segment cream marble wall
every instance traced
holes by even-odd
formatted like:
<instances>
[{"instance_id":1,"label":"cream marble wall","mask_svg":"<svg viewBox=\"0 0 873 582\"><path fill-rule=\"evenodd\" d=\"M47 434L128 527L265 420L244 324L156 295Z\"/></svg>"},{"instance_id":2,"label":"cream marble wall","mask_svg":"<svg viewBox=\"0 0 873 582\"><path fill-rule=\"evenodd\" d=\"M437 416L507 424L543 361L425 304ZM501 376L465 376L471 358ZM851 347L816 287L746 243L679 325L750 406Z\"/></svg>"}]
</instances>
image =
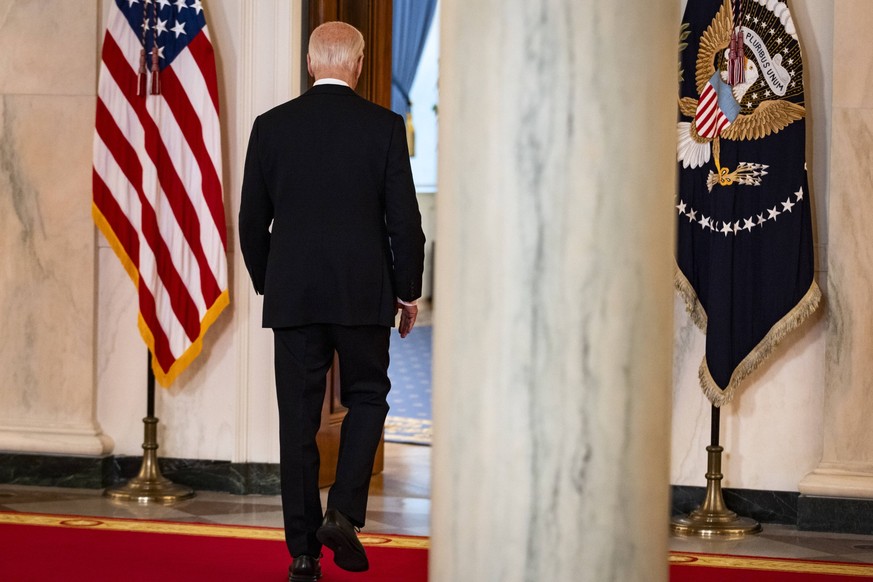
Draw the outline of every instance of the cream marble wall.
<instances>
[{"instance_id":1,"label":"cream marble wall","mask_svg":"<svg viewBox=\"0 0 873 582\"><path fill-rule=\"evenodd\" d=\"M822 454L822 434L824 419L826 316L830 294L826 290L823 308L782 342L767 362L746 380L733 402L722 409L720 442L725 448L723 459L724 485L728 487L797 492L800 480L816 466ZM831 0L789 0L789 6L799 34L804 59L807 118L807 161L814 204L813 216L816 245L816 278L822 289L827 289L829 232L828 217L830 143L831 137L831 78L834 74L834 12L843 13L844 2ZM699 388L697 372L704 350L704 336L688 318L678 296L674 306L674 355L673 412L671 484L705 486L706 448L710 440L711 407Z\"/></svg>"},{"instance_id":2,"label":"cream marble wall","mask_svg":"<svg viewBox=\"0 0 873 582\"><path fill-rule=\"evenodd\" d=\"M834 135L831 162L829 213L831 229L828 255L830 315L827 327L826 376L822 462L802 481L800 490L807 494L873 498L873 427L869 421L873 406L873 313L870 300L870 290L873 285L873 237L868 220L873 213L873 174L870 163L870 153L873 149L873 97L868 93L873 87L873 45L868 41L873 24L873 3L862 0L839 0L835 19L833 123Z\"/></svg>"},{"instance_id":3,"label":"cream marble wall","mask_svg":"<svg viewBox=\"0 0 873 582\"><path fill-rule=\"evenodd\" d=\"M0 219L0 327L0 378L0 450L32 452L103 455L112 445L95 420L95 239L90 213L90 153L95 87L96 5L88 0L48 0L37 2L0 0Z\"/></svg>"}]
</instances>

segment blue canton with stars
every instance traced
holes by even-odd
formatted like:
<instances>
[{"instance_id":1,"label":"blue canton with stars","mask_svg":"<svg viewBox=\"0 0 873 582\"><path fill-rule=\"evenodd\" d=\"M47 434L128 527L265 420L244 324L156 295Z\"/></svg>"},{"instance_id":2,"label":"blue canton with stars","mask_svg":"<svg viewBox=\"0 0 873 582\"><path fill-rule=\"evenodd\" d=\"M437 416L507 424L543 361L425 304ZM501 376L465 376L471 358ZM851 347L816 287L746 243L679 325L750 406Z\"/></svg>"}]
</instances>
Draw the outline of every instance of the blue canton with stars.
<instances>
[{"instance_id":1,"label":"blue canton with stars","mask_svg":"<svg viewBox=\"0 0 873 582\"><path fill-rule=\"evenodd\" d=\"M159 67L162 71L186 48L206 24L201 0L116 0L117 6L125 16L138 39L143 42L150 59L156 36L157 38L158 54L160 58Z\"/></svg>"}]
</instances>

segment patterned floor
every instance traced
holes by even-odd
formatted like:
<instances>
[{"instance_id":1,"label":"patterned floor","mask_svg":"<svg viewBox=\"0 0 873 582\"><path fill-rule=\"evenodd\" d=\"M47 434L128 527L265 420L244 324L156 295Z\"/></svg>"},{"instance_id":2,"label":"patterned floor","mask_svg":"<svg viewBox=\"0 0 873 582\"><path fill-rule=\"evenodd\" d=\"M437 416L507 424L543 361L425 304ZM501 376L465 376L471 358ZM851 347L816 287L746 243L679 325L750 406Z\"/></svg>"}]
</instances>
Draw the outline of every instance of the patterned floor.
<instances>
[{"instance_id":1,"label":"patterned floor","mask_svg":"<svg viewBox=\"0 0 873 582\"><path fill-rule=\"evenodd\" d=\"M405 338L400 338L396 328L392 330L390 349L389 375L392 385L388 398L390 409L385 428L385 440L389 442L420 444L430 445L432 437L431 381L432 343L433 327L419 325Z\"/></svg>"}]
</instances>

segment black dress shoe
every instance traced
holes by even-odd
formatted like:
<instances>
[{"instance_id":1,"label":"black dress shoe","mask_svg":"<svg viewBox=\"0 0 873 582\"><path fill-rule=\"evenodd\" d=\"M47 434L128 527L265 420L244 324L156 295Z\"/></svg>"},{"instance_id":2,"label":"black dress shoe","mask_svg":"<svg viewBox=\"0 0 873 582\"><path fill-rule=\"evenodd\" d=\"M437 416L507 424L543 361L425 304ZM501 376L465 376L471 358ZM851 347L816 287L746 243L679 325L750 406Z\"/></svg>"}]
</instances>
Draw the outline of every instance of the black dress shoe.
<instances>
[{"instance_id":1,"label":"black dress shoe","mask_svg":"<svg viewBox=\"0 0 873 582\"><path fill-rule=\"evenodd\" d=\"M292 564L289 568L289 582L316 582L322 575L319 558L315 558L307 555L301 555L294 558Z\"/></svg>"},{"instance_id":2,"label":"black dress shoe","mask_svg":"<svg viewBox=\"0 0 873 582\"><path fill-rule=\"evenodd\" d=\"M327 509L322 525L316 532L317 539L334 552L334 560L337 566L347 571L358 572L366 571L369 566L365 550L357 537L355 528L343 514L333 509Z\"/></svg>"}]
</instances>

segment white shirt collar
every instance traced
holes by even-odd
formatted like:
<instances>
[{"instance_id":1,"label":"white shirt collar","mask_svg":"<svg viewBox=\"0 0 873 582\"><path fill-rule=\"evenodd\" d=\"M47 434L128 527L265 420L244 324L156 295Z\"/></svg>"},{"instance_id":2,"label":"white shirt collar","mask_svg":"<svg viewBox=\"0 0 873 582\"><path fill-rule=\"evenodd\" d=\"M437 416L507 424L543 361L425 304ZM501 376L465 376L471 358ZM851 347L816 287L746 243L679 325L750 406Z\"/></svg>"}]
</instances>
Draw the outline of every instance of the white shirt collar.
<instances>
[{"instance_id":1,"label":"white shirt collar","mask_svg":"<svg viewBox=\"0 0 873 582\"><path fill-rule=\"evenodd\" d=\"M349 84L342 80L334 78L323 78L316 81L312 86L325 85L340 85L350 87Z\"/></svg>"}]
</instances>

